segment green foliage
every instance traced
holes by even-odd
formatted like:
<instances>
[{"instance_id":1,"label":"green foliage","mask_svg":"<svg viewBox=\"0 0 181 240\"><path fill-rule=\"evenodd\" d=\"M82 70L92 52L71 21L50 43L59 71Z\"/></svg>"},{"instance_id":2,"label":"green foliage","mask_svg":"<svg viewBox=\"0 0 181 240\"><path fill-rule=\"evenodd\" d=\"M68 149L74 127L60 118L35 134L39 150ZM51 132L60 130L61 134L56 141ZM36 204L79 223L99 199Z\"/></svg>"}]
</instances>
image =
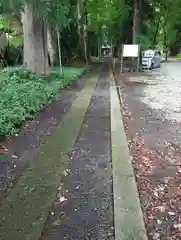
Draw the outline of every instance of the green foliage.
<instances>
[{"instance_id":1,"label":"green foliage","mask_svg":"<svg viewBox=\"0 0 181 240\"><path fill-rule=\"evenodd\" d=\"M111 28L115 23L116 22L126 17L128 12L127 5L125 4L120 0L111 0L113 1L107 0L89 0L87 3L88 13L88 17L89 29L92 30L99 32L101 28Z\"/></svg>"},{"instance_id":2,"label":"green foliage","mask_svg":"<svg viewBox=\"0 0 181 240\"><path fill-rule=\"evenodd\" d=\"M146 50L151 46L151 42L146 36L142 35L139 36L138 35L136 40L138 45L139 43L141 50L141 51L145 51Z\"/></svg>"},{"instance_id":3,"label":"green foliage","mask_svg":"<svg viewBox=\"0 0 181 240\"><path fill-rule=\"evenodd\" d=\"M51 80L47 81L32 74L30 70L24 69L7 68L0 72L0 113L0 136L8 136L17 132L19 128L24 121L33 117L38 111L49 103L58 94L59 90L64 88L65 86L69 84L85 71L84 69L72 68L64 68L64 76L60 76L59 72L56 70L52 71Z\"/></svg>"},{"instance_id":4,"label":"green foliage","mask_svg":"<svg viewBox=\"0 0 181 240\"><path fill-rule=\"evenodd\" d=\"M24 43L23 38L22 36L19 37L12 37L9 41L9 45L15 47L16 48L24 46L23 45L23 41Z\"/></svg>"},{"instance_id":5,"label":"green foliage","mask_svg":"<svg viewBox=\"0 0 181 240\"><path fill-rule=\"evenodd\" d=\"M69 17L70 6L68 2L65 4L66 3L62 3L58 0L54 0L52 3L51 9L49 13L48 14L48 21L52 26L56 26L57 29L61 30L69 25L69 24L71 20Z\"/></svg>"},{"instance_id":6,"label":"green foliage","mask_svg":"<svg viewBox=\"0 0 181 240\"><path fill-rule=\"evenodd\" d=\"M181 53L178 53L176 57L178 57L176 58L180 60L181 58Z\"/></svg>"}]
</instances>

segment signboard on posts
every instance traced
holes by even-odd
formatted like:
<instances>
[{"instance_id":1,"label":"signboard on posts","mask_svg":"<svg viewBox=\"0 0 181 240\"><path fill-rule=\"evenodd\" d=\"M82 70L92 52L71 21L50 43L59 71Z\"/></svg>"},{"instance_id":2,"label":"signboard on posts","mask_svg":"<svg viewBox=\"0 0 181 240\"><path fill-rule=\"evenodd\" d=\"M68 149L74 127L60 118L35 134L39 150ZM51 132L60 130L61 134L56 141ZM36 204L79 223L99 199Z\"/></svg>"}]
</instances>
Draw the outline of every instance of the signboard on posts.
<instances>
[{"instance_id":1,"label":"signboard on posts","mask_svg":"<svg viewBox=\"0 0 181 240\"><path fill-rule=\"evenodd\" d=\"M123 45L123 57L138 57L139 55L139 45Z\"/></svg>"},{"instance_id":2,"label":"signboard on posts","mask_svg":"<svg viewBox=\"0 0 181 240\"><path fill-rule=\"evenodd\" d=\"M132 58L132 61L131 61L133 65L133 58L136 58L137 66L136 68L138 73L139 69L139 64L140 50L140 46L135 44L125 44L127 45L122 45L121 63L121 74L123 71L123 62L124 58Z\"/></svg>"}]
</instances>

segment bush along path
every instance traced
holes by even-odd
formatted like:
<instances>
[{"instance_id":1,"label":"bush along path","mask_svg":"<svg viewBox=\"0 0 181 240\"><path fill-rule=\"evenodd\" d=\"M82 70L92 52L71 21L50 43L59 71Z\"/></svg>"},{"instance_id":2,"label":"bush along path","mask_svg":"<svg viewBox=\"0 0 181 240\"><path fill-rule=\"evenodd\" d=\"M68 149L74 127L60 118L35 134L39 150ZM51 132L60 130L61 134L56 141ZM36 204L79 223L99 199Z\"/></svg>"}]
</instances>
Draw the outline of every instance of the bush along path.
<instances>
[{"instance_id":1,"label":"bush along path","mask_svg":"<svg viewBox=\"0 0 181 240\"><path fill-rule=\"evenodd\" d=\"M16 240L33 239L39 239L45 221L51 204L60 185L61 174L67 169L70 161L70 154L72 151L73 147L81 126L86 112L91 99L92 94L98 80L98 75L96 74L89 78L83 90L79 93L72 106L57 126L53 133L48 137L43 145L41 145L34 161L32 161L30 165L21 177L15 186L9 193L7 197L1 201L0 210L0 239L12 239Z\"/></svg>"},{"instance_id":2,"label":"bush along path","mask_svg":"<svg viewBox=\"0 0 181 240\"><path fill-rule=\"evenodd\" d=\"M0 112L0 137L5 137L9 136L18 132L20 127L25 120L30 119L38 112L55 98L59 91L64 88L75 80L85 72L85 69L73 68L65 68L63 71L63 75L60 75L59 71L55 70L52 72L48 79L44 79L36 76L32 74L29 70L22 68L8 68L0 71Z\"/></svg>"}]
</instances>

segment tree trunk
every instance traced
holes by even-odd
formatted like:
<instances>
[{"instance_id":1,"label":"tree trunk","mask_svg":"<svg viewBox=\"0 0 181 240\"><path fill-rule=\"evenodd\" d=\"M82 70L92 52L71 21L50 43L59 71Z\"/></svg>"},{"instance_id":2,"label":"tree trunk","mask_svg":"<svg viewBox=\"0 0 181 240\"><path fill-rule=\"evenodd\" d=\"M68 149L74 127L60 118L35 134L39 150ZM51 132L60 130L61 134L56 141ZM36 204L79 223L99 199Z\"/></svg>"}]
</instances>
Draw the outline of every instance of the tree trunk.
<instances>
[{"instance_id":1,"label":"tree trunk","mask_svg":"<svg viewBox=\"0 0 181 240\"><path fill-rule=\"evenodd\" d=\"M60 38L60 32L57 28L57 35L58 49L59 60L60 74L63 74L62 59L61 51Z\"/></svg>"},{"instance_id":2,"label":"tree trunk","mask_svg":"<svg viewBox=\"0 0 181 240\"><path fill-rule=\"evenodd\" d=\"M160 19L158 19L158 22L157 22L155 31L153 39L153 49L155 47L158 33L159 31L160 23Z\"/></svg>"},{"instance_id":3,"label":"tree trunk","mask_svg":"<svg viewBox=\"0 0 181 240\"><path fill-rule=\"evenodd\" d=\"M84 24L83 31L83 36L84 50L84 56L86 64L87 66L88 64L88 57L87 42L87 28L86 24Z\"/></svg>"},{"instance_id":4,"label":"tree trunk","mask_svg":"<svg viewBox=\"0 0 181 240\"><path fill-rule=\"evenodd\" d=\"M163 27L164 31L164 41L165 55L165 60L169 59L168 58L168 56L167 47L168 49L167 44L167 34L165 25L165 23Z\"/></svg>"},{"instance_id":5,"label":"tree trunk","mask_svg":"<svg viewBox=\"0 0 181 240\"><path fill-rule=\"evenodd\" d=\"M100 61L100 54L101 56L100 51L100 46L101 48L100 43L100 37L98 35L98 58Z\"/></svg>"},{"instance_id":6,"label":"tree trunk","mask_svg":"<svg viewBox=\"0 0 181 240\"><path fill-rule=\"evenodd\" d=\"M86 1L88 0L83 0L83 14L84 12L83 17L83 31L84 47L84 53L86 64L87 66L88 64L89 61L88 60L88 39L87 24L88 26L87 17L87 5Z\"/></svg>"},{"instance_id":7,"label":"tree trunk","mask_svg":"<svg viewBox=\"0 0 181 240\"><path fill-rule=\"evenodd\" d=\"M88 66L88 59L87 42L88 38L87 31L87 13L86 0L79 0L77 1L77 5L78 23L78 27L79 41L79 45L82 51L82 46L83 48L83 56L86 63Z\"/></svg>"},{"instance_id":8,"label":"tree trunk","mask_svg":"<svg viewBox=\"0 0 181 240\"><path fill-rule=\"evenodd\" d=\"M141 32L141 18L142 10L141 12L142 8L142 0L134 0L134 8L133 23L133 44L136 44L137 38L137 37Z\"/></svg>"},{"instance_id":9,"label":"tree trunk","mask_svg":"<svg viewBox=\"0 0 181 240\"><path fill-rule=\"evenodd\" d=\"M143 6L144 8L144 0L139 0L138 9L138 25L139 23L138 28L138 33L139 35L143 34L144 22L144 11L143 13L144 9Z\"/></svg>"},{"instance_id":10,"label":"tree trunk","mask_svg":"<svg viewBox=\"0 0 181 240\"><path fill-rule=\"evenodd\" d=\"M48 27L47 33L47 37L48 53L50 58L50 62L51 66L55 65L57 58L56 60L57 54L57 45L55 41L56 37L55 35L54 37L54 33L52 28L50 27Z\"/></svg>"},{"instance_id":11,"label":"tree trunk","mask_svg":"<svg viewBox=\"0 0 181 240\"><path fill-rule=\"evenodd\" d=\"M34 73L38 75L47 75L48 73L48 63L47 32L47 28L43 22L36 17L32 9L28 6L26 6L22 15L23 30L24 36L24 66L29 69Z\"/></svg>"}]
</instances>

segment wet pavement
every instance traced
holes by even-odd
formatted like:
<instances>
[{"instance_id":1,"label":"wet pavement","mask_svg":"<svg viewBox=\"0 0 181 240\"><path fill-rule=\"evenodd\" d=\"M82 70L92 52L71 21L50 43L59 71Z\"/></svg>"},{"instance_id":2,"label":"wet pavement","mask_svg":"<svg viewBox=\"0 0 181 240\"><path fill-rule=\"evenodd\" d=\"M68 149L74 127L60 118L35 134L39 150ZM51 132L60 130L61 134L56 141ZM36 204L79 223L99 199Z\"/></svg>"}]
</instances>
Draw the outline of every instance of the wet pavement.
<instances>
[{"instance_id":1,"label":"wet pavement","mask_svg":"<svg viewBox=\"0 0 181 240\"><path fill-rule=\"evenodd\" d=\"M144 218L150 240L155 239L167 240L181 239L181 209L180 205L181 197L181 111L181 88L180 71L181 61L172 61L167 63L163 63L161 68L145 74L137 75L125 74L117 78L122 89L123 103L123 111L124 123L129 145L131 155L137 181Z\"/></svg>"},{"instance_id":2,"label":"wet pavement","mask_svg":"<svg viewBox=\"0 0 181 240\"><path fill-rule=\"evenodd\" d=\"M112 173L110 143L110 88L109 77L106 69L108 69L106 64L94 93L77 140L72 154L70 167L65 171L63 179L57 194L57 199L53 205L45 227L42 234L41 240L49 240L67 239L76 240L80 239L105 240L114 240L113 215L113 200Z\"/></svg>"}]
</instances>

